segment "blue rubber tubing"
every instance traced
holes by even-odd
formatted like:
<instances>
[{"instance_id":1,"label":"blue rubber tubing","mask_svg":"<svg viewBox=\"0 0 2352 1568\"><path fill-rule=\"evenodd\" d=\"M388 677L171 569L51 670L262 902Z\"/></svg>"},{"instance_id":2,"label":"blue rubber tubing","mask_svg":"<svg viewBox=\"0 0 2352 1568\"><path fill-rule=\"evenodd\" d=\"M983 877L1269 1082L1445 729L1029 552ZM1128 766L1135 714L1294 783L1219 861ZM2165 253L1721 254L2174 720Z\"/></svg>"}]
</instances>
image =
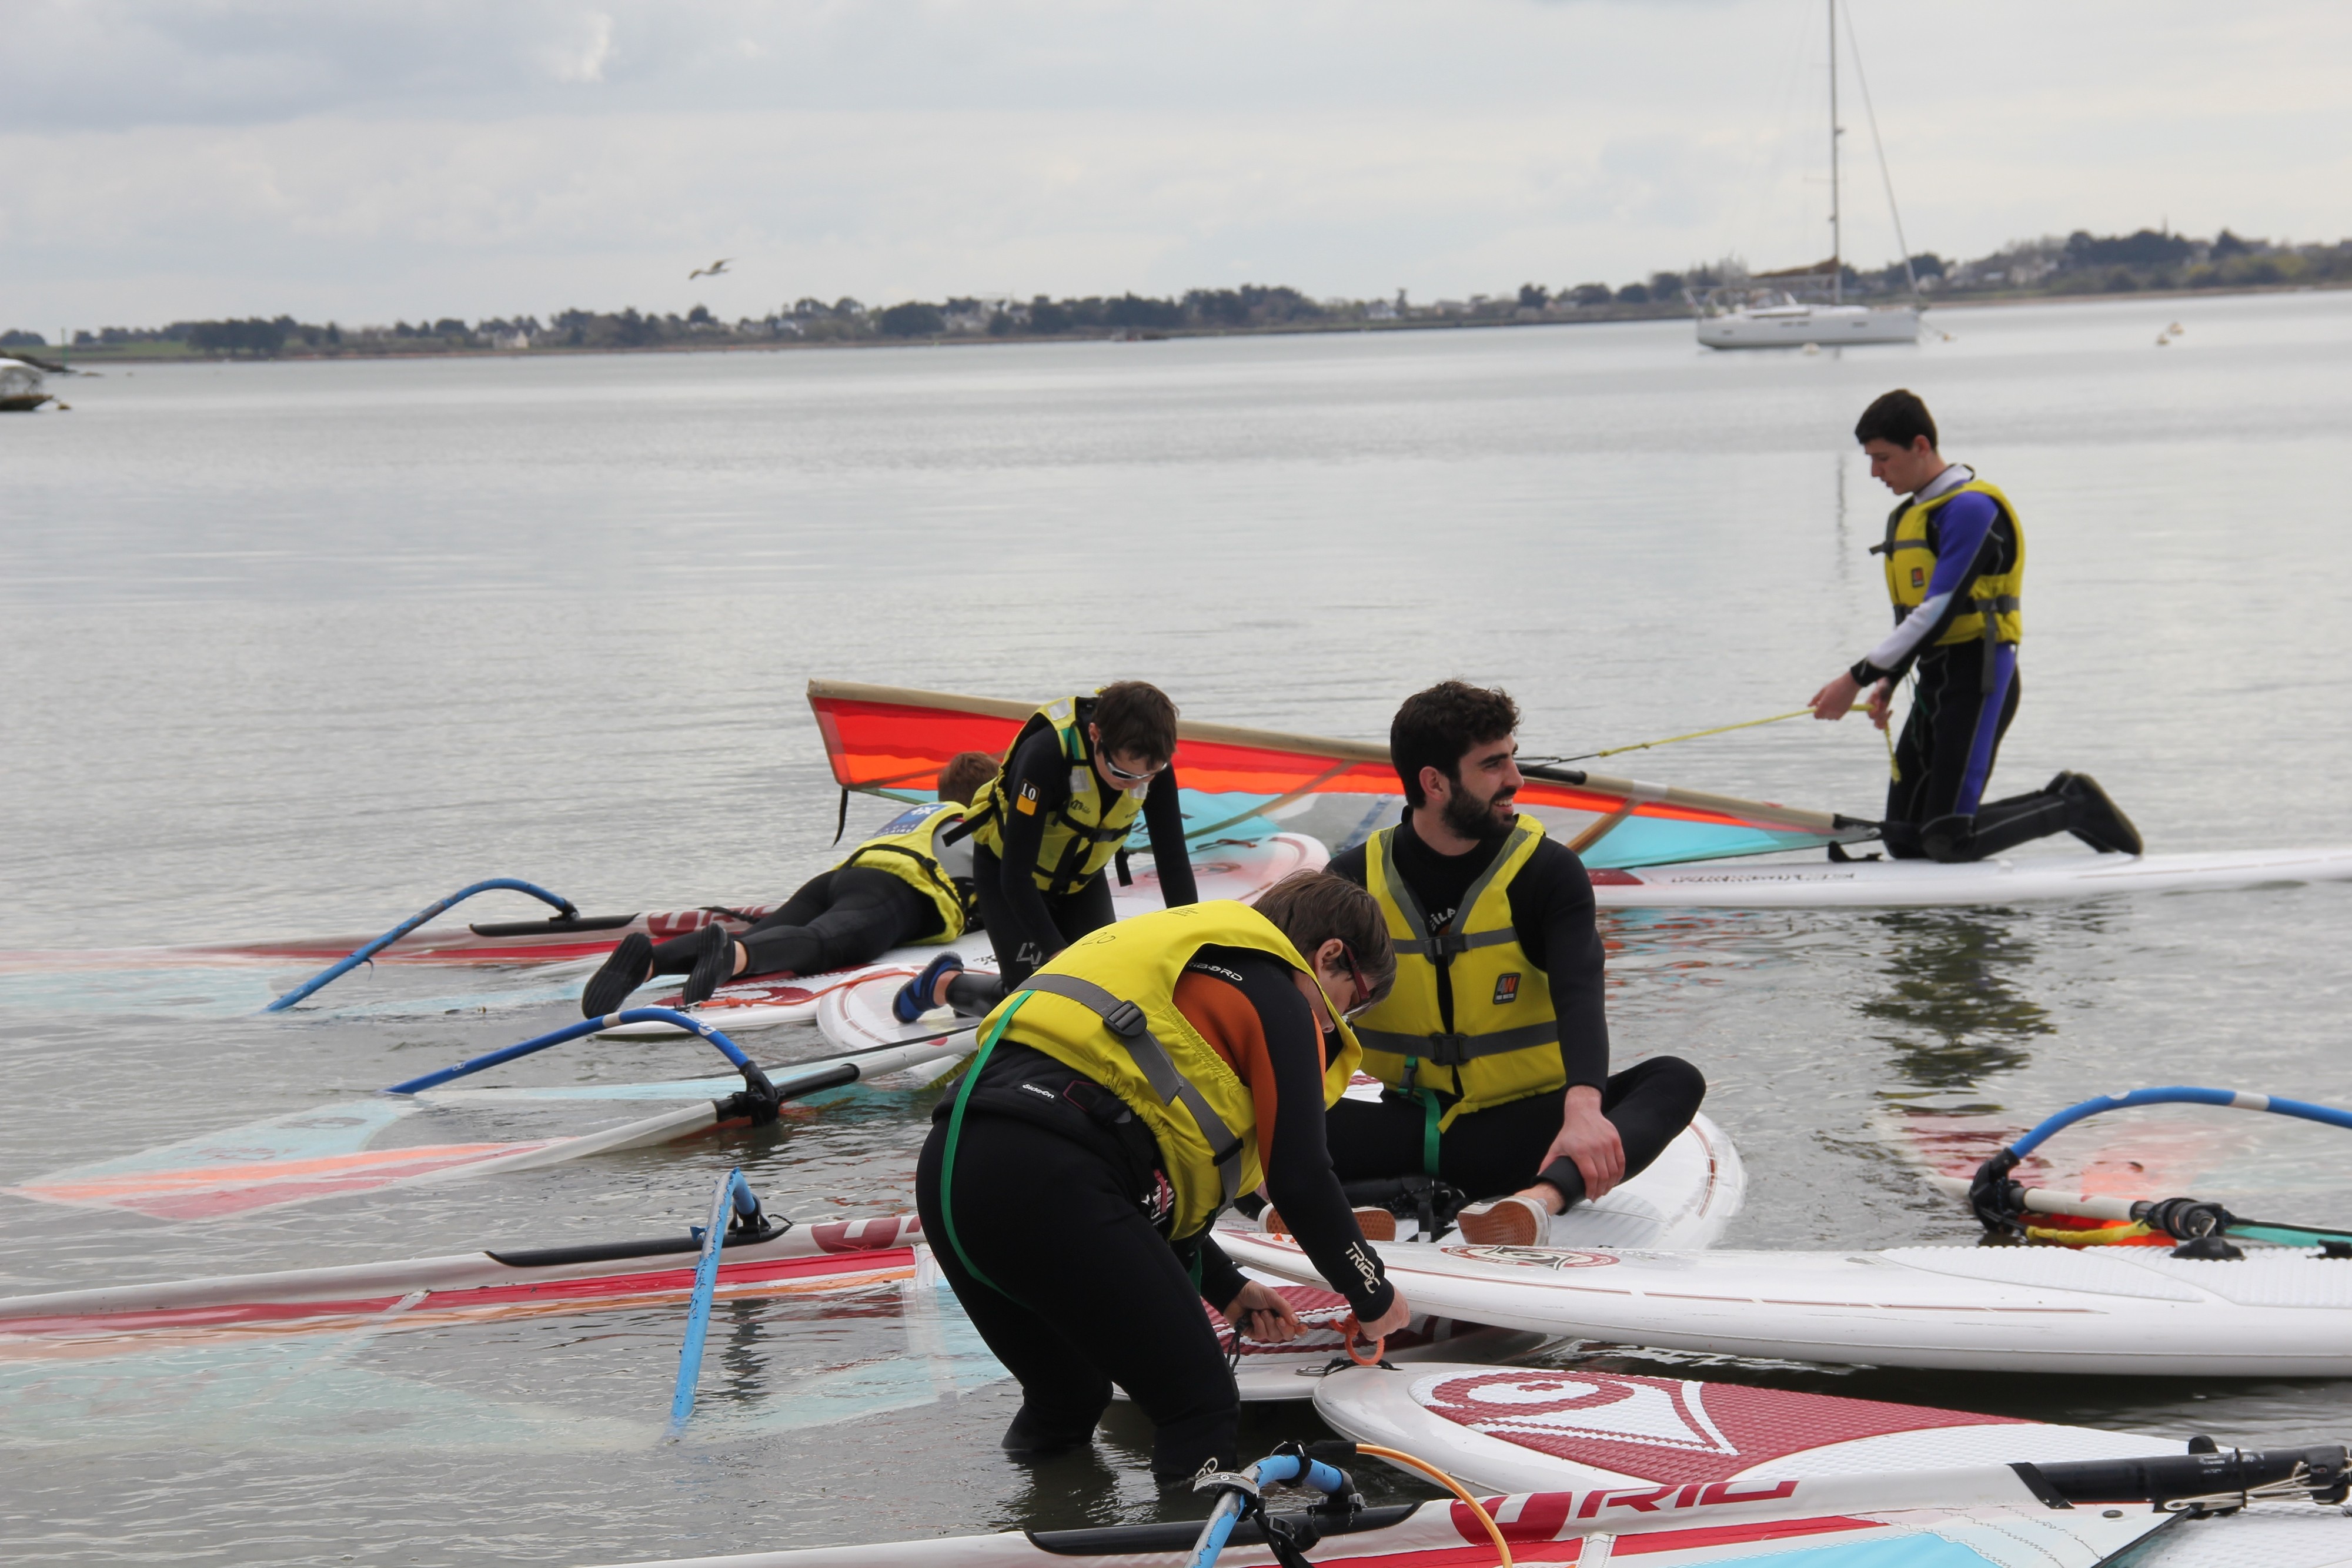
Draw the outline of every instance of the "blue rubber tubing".
<instances>
[{"instance_id":1,"label":"blue rubber tubing","mask_svg":"<svg viewBox=\"0 0 2352 1568\"><path fill-rule=\"evenodd\" d=\"M724 1033L699 1019L667 1008L648 1007L624 1009L604 1017L588 1019L388 1087L384 1093L414 1094L457 1079L565 1042L624 1024L650 1021L666 1022L705 1038L740 1070L752 1070L751 1060Z\"/></svg>"},{"instance_id":2,"label":"blue rubber tubing","mask_svg":"<svg viewBox=\"0 0 2352 1568\"><path fill-rule=\"evenodd\" d=\"M264 1011L274 1012L286 1009L369 959L378 952L422 925L473 895L486 891L505 890L522 892L555 908L560 917L577 915L576 906L570 901L521 879L496 878L476 883L430 905L268 1004Z\"/></svg>"},{"instance_id":3,"label":"blue rubber tubing","mask_svg":"<svg viewBox=\"0 0 2352 1568\"><path fill-rule=\"evenodd\" d=\"M2076 1123L2103 1113L2137 1106L2168 1103L2192 1103L2267 1112L2352 1130L2352 1111L2293 1099L2234 1090L2195 1086L2168 1086L2139 1089L2083 1102L2044 1120L2008 1147L2011 1154L2022 1158L2053 1134Z\"/></svg>"}]
</instances>

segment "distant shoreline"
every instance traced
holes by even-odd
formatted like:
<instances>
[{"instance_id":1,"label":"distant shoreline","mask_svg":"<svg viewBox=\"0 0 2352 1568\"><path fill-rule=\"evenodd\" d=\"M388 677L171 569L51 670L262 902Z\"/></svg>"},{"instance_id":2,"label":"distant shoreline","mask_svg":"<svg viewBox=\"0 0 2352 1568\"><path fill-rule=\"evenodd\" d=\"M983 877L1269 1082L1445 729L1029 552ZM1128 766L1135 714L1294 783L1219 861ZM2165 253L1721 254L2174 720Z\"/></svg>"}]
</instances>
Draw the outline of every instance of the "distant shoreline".
<instances>
[{"instance_id":1,"label":"distant shoreline","mask_svg":"<svg viewBox=\"0 0 2352 1568\"><path fill-rule=\"evenodd\" d=\"M974 332L898 338L777 339L762 341L697 341L690 338L634 346L545 344L521 348L476 347L394 348L371 343L318 348L303 345L267 356L191 352L176 342L141 341L58 349L0 350L0 355L71 372L94 365L226 364L461 359L545 359L579 356L772 352L996 347L1073 343L1515 329L1696 319L1698 313L1685 303L1648 305L1617 304L1507 316L1418 317L1384 320L1289 321L1253 326L1189 327L994 337ZM2171 300L2345 291L2352 282L2332 281L2142 290L2121 293L2061 293L2026 289L1921 302L1929 313L2003 306Z\"/></svg>"}]
</instances>

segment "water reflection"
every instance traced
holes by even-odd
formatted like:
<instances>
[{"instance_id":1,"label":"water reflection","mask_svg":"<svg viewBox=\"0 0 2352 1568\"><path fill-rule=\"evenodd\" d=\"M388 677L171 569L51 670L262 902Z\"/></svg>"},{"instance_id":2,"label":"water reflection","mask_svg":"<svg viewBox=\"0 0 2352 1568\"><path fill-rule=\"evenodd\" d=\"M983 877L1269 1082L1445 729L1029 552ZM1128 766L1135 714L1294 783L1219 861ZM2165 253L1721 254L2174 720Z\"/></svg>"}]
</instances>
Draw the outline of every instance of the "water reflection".
<instances>
[{"instance_id":1,"label":"water reflection","mask_svg":"<svg viewBox=\"0 0 2352 1568\"><path fill-rule=\"evenodd\" d=\"M1875 1037L1892 1048L1894 1065L1904 1082L1916 1088L1938 1091L1972 1087L1991 1074L2018 1071L2032 1060L2025 1042L2055 1030L2047 1010L2020 985L2035 956L2036 946L2021 936L2017 917L2006 912L1903 910L1882 913L1874 920L1890 938L1885 993L1857 1004L1862 1015L1901 1030Z\"/></svg>"}]
</instances>

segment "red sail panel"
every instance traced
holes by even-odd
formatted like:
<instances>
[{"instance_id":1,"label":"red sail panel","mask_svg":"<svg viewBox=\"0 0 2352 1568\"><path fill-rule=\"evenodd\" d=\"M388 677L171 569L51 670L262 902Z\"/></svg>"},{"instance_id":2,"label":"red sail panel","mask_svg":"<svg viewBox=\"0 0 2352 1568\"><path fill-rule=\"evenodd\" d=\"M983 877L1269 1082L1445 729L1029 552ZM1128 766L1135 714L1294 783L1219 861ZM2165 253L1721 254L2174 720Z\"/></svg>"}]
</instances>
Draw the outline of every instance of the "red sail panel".
<instances>
[{"instance_id":1,"label":"red sail panel","mask_svg":"<svg viewBox=\"0 0 2352 1568\"><path fill-rule=\"evenodd\" d=\"M1000 758L1034 706L1009 701L838 682L811 681L808 693L837 782L849 789L928 794L940 769L958 752L976 749ZM1185 788L1203 793L1297 798L1312 794L1396 796L1401 790L1385 747L1186 721L1181 724L1174 765ZM1580 785L1529 778L1519 793L1519 803L1591 814L1840 837L1843 824L1822 813L1591 775Z\"/></svg>"}]
</instances>

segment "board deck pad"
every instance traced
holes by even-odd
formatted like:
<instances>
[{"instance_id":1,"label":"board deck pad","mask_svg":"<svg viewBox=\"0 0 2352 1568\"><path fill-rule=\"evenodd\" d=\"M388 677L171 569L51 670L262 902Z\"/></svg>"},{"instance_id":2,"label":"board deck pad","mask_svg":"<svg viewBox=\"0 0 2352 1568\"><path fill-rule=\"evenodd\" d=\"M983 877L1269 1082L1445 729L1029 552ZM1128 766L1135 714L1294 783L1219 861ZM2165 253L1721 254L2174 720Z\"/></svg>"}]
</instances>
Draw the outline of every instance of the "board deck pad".
<instances>
[{"instance_id":1,"label":"board deck pad","mask_svg":"<svg viewBox=\"0 0 2352 1568\"><path fill-rule=\"evenodd\" d=\"M1962 1468L1973 1465L2149 1456L2181 1452L2179 1442L2163 1437L1766 1387L1576 1368L1535 1370L1433 1364L1410 1370L1348 1369L1320 1380L1315 1392L1318 1414L1351 1438L1396 1446L1451 1467L1476 1484L1515 1490L1653 1484L1674 1487L1755 1479Z\"/></svg>"}]
</instances>

